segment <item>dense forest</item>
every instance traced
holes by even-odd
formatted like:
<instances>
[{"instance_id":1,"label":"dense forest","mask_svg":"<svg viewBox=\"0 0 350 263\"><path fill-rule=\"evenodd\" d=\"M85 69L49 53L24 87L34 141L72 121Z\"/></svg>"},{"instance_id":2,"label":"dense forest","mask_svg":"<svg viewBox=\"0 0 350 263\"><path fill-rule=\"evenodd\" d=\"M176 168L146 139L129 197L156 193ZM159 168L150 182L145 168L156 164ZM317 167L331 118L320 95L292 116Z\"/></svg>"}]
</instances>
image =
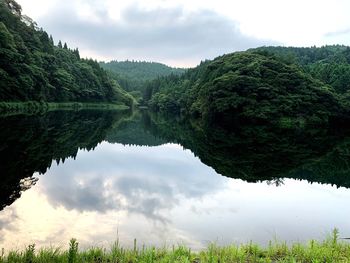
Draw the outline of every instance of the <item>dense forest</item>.
<instances>
[{"instance_id":1,"label":"dense forest","mask_svg":"<svg viewBox=\"0 0 350 263\"><path fill-rule=\"evenodd\" d=\"M263 47L255 49L256 50L266 51L275 54L285 60L291 62L299 64L305 72L331 86L339 93L349 97L350 87L350 47L339 45L335 45L333 46L324 46L319 48L313 47L306 48L284 47Z\"/></svg>"},{"instance_id":2,"label":"dense forest","mask_svg":"<svg viewBox=\"0 0 350 263\"><path fill-rule=\"evenodd\" d=\"M109 71L115 78L119 83L125 90L130 91L139 90L143 88L143 84L148 81L155 79L162 76L172 75L179 75L185 72L185 69L179 68L173 68L163 64L155 62L137 61L116 61L115 60L108 62L100 62L101 67Z\"/></svg>"},{"instance_id":3,"label":"dense forest","mask_svg":"<svg viewBox=\"0 0 350 263\"><path fill-rule=\"evenodd\" d=\"M118 82L121 87L126 91L130 93L140 104L143 104L142 96L143 96L147 83L157 78L172 75L180 75L184 73L186 69L180 68L173 68L163 64L155 62L137 61L118 61L114 60L109 62L100 62L101 67L107 70L108 75L113 79Z\"/></svg>"},{"instance_id":4,"label":"dense forest","mask_svg":"<svg viewBox=\"0 0 350 263\"><path fill-rule=\"evenodd\" d=\"M336 118L342 117L347 113L343 97L333 86L311 75L298 64L274 54L265 50L252 50L254 51L238 52L221 56L211 61L202 62L198 67L189 70L181 76L169 76L155 80L148 85L144 95L144 99L152 109L156 111L188 115L201 118L212 123L231 126L235 122L259 122L300 123L311 122L320 124Z\"/></svg>"},{"instance_id":5,"label":"dense forest","mask_svg":"<svg viewBox=\"0 0 350 263\"><path fill-rule=\"evenodd\" d=\"M113 80L106 73L97 62L91 59L81 59L79 53L78 49L71 50L66 43L62 44L59 40L57 47L54 43L53 38L46 33L43 29L37 27L37 24L27 16L22 15L20 5L13 0L0 0L0 101L35 101L58 102L78 101L79 102L115 102L131 106L133 102L133 98L128 94Z\"/></svg>"}]
</instances>

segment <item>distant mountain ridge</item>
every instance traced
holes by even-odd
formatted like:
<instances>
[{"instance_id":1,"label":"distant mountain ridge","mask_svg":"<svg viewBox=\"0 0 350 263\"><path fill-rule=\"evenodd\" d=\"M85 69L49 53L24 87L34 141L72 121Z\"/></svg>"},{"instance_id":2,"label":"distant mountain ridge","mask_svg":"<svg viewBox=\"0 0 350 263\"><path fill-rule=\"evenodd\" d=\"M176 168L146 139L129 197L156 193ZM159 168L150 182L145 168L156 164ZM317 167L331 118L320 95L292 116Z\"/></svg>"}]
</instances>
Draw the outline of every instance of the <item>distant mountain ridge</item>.
<instances>
[{"instance_id":1,"label":"distant mountain ridge","mask_svg":"<svg viewBox=\"0 0 350 263\"><path fill-rule=\"evenodd\" d=\"M109 62L100 62L100 66L108 71L110 76L118 82L124 90L129 91L137 91L143 93L147 82L151 81L160 77L171 75L180 75L187 71L183 68L174 68L161 63L156 62L136 61L133 60L119 61L114 60Z\"/></svg>"}]
</instances>

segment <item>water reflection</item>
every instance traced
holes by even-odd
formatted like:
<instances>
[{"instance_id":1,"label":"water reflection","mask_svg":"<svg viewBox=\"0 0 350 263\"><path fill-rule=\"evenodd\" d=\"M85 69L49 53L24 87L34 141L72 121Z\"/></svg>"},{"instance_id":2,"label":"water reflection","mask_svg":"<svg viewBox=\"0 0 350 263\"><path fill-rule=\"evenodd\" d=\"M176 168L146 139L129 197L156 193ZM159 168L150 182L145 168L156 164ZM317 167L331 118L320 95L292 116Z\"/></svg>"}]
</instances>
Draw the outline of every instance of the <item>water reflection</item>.
<instances>
[{"instance_id":1,"label":"water reflection","mask_svg":"<svg viewBox=\"0 0 350 263\"><path fill-rule=\"evenodd\" d=\"M47 169L51 166L52 161L60 162L64 162L66 158L71 157L75 158L79 149L93 150L105 137L106 133L124 116L114 111L81 111L77 112L61 111L57 111L41 116L30 116L20 115L0 118L0 139L1 143L0 152L0 169L1 173L0 194L0 210L5 206L10 204L19 197L21 192L29 187L31 183L35 183L35 180L30 179L34 172L45 173Z\"/></svg>"},{"instance_id":2,"label":"water reflection","mask_svg":"<svg viewBox=\"0 0 350 263\"><path fill-rule=\"evenodd\" d=\"M0 133L3 143L1 154L1 168L4 173L0 198L4 208L0 213L0 242L4 247L21 248L25 242L39 245L64 244L72 237L78 238L82 245L97 245L115 241L118 237L126 245L132 245L134 237L138 239L140 243L162 245L182 242L194 248L200 248L215 240L220 244L253 240L264 244L275 237L288 241L321 238L334 227L338 227L345 235L350 232L348 202L350 196L349 185L348 160L348 140L343 136L333 134L324 130L290 131L271 130L271 127L246 127L232 131L204 127L197 123L189 123L146 114L122 115L111 112L58 112L43 116L25 117L17 116L1 120L4 127ZM316 183L310 184L304 180L337 185L341 188ZM268 180L275 183L247 183ZM21 191L31 187L19 198Z\"/></svg>"},{"instance_id":3,"label":"water reflection","mask_svg":"<svg viewBox=\"0 0 350 263\"><path fill-rule=\"evenodd\" d=\"M74 209L80 212L89 211L104 212L111 209L125 210L131 213L139 213L148 218L162 222L167 222L166 218L162 217L160 210L173 208L178 202L177 196L181 195L187 198L198 198L216 191L222 187L222 183L213 170L205 166L188 151L183 151L179 145L167 144L160 147L147 148L141 147L125 147L120 144L115 145L104 143L91 154L86 152L81 153L77 161L68 163L63 166L58 166L50 170L47 176L43 176L40 181L45 187L40 190L45 194L52 205L57 206L61 205L69 210ZM202 180L197 180L200 175Z\"/></svg>"},{"instance_id":4,"label":"water reflection","mask_svg":"<svg viewBox=\"0 0 350 263\"><path fill-rule=\"evenodd\" d=\"M214 168L219 174L233 178L241 179L251 182L256 182L267 180L280 184L282 178L289 178L329 184L350 188L350 139L345 136L347 131L342 129L330 130L324 127L319 129L314 128L300 129L283 129L266 125L239 125L233 130L225 130L219 127L207 127L187 119L177 120L158 115L143 115L150 120L144 121L146 128L168 141L178 143L189 149L207 165Z\"/></svg>"},{"instance_id":5,"label":"water reflection","mask_svg":"<svg viewBox=\"0 0 350 263\"><path fill-rule=\"evenodd\" d=\"M278 187L264 183L254 184L219 176L210 168L201 163L191 152L177 145L168 144L148 149L144 147L128 146L103 142L93 152L79 151L77 159L68 158L64 164L52 166L45 175L38 175L39 181L30 191L26 191L13 205L4 209L0 216L2 244L6 246L19 247L23 244L23 240L41 245L54 244L61 245L72 237L77 237L83 246L107 244L116 240L118 234L123 244L131 246L135 237L141 243L158 245L184 243L196 249L201 248L211 241L217 240L219 244L248 241L252 239L263 244L276 237L290 241L322 238L325 233L337 225L343 234L350 230L348 222L350 212L347 208L350 192L344 188L337 189L328 185L309 184L305 181L285 180L284 185ZM177 171L173 168L175 164L184 168ZM133 169L127 160L134 159ZM158 163L162 163L162 168L158 168ZM99 163L92 166L92 162Z\"/></svg>"}]
</instances>

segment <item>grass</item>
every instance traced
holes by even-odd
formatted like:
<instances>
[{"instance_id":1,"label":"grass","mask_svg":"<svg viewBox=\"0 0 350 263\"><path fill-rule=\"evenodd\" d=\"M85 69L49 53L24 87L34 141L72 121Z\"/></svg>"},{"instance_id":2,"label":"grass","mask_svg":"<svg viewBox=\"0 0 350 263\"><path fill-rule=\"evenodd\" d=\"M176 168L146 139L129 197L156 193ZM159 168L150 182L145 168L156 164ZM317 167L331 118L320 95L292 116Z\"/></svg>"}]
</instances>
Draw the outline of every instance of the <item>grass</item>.
<instances>
[{"instance_id":1,"label":"grass","mask_svg":"<svg viewBox=\"0 0 350 263\"><path fill-rule=\"evenodd\" d=\"M44 248L36 251L35 245L30 245L23 251L11 251L6 254L4 249L0 255L0 263L15 262L35 263L52 262L65 262L69 263L80 262L112 262L125 263L176 262L196 263L205 262L211 263L238 262L247 262L251 263L256 262L306 262L320 263L333 262L350 262L350 244L345 242L338 242L338 231L334 230L333 235L321 242L312 240L307 244L296 243L290 246L285 243L274 243L270 242L268 246L264 248L252 243L238 246L234 245L220 247L214 244L209 245L206 250L195 252L184 246L180 246L169 248L142 247L141 249L137 248L136 239L134 242L134 247L130 249L123 249L117 241L108 249L97 247L93 247L89 249L80 251L78 242L74 238L70 241L68 250L62 250L58 248Z\"/></svg>"},{"instance_id":2,"label":"grass","mask_svg":"<svg viewBox=\"0 0 350 263\"><path fill-rule=\"evenodd\" d=\"M71 110L94 109L102 109L123 110L127 110L131 109L127 106L118 104L106 103L91 103L69 102L56 103L52 102L45 102L29 101L27 102L0 102L0 112L2 115L23 114L34 114L57 110Z\"/></svg>"}]
</instances>

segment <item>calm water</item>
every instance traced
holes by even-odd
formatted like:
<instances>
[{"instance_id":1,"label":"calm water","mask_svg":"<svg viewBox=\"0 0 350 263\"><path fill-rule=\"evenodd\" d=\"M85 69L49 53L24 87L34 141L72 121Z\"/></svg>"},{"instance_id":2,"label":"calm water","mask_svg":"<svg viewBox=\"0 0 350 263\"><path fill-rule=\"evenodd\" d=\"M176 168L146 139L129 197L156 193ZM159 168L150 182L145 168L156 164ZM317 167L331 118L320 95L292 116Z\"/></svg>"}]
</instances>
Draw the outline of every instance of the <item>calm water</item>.
<instances>
[{"instance_id":1,"label":"calm water","mask_svg":"<svg viewBox=\"0 0 350 263\"><path fill-rule=\"evenodd\" d=\"M341 237L350 237L350 169L350 141L345 136L322 130L302 131L272 131L267 127L243 127L229 132L219 128L204 128L197 123L151 116L145 113L121 114L111 111L82 111L78 112L54 112L41 116L9 116L0 119L2 129L0 133L1 142L0 227L0 247L19 248L34 242L39 246L60 245L65 246L71 237L77 238L82 246L108 245L118 238L124 246L132 246L135 237L140 244L163 246L182 243L199 250L215 240L218 244L239 243L252 240L264 245L270 240L304 241L312 238L321 240L335 227L339 228Z\"/></svg>"}]
</instances>

